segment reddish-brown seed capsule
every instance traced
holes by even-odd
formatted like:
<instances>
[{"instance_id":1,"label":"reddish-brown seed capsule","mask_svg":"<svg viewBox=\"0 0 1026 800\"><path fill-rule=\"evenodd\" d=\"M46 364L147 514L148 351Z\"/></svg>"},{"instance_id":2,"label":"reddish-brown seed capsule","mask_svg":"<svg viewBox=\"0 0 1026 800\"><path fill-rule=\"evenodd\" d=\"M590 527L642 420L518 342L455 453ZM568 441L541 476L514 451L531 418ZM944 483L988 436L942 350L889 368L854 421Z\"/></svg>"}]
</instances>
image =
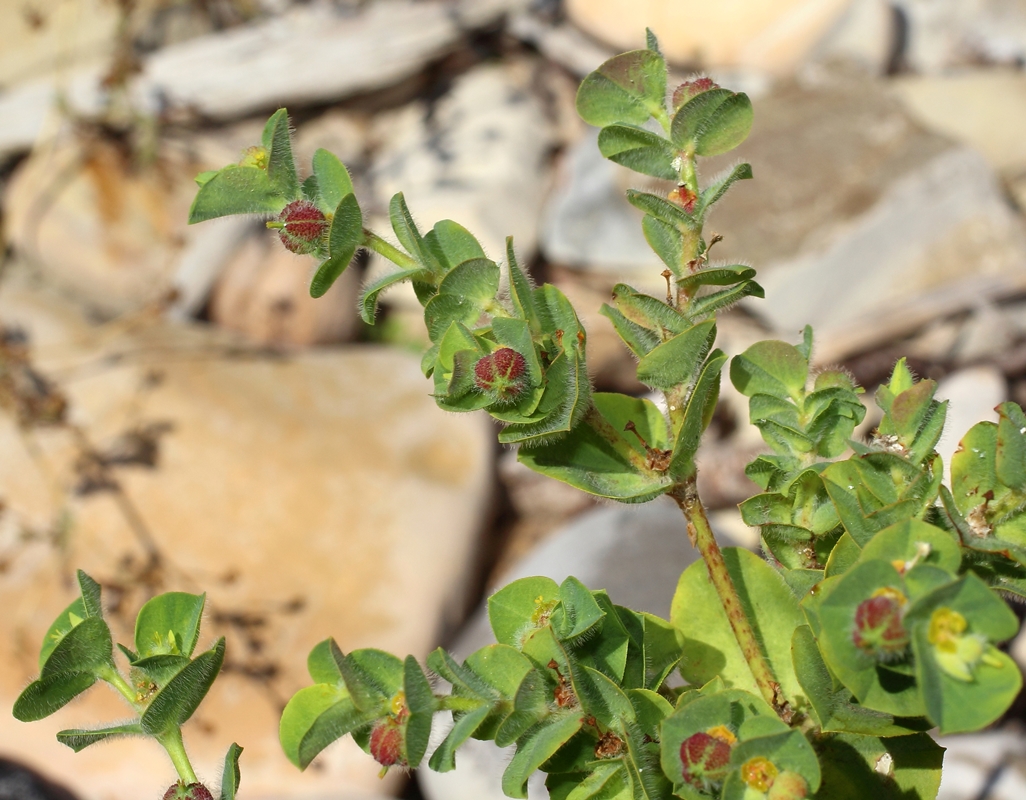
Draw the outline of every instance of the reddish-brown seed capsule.
<instances>
[{"instance_id":1,"label":"reddish-brown seed capsule","mask_svg":"<svg viewBox=\"0 0 1026 800\"><path fill-rule=\"evenodd\" d=\"M499 400L506 401L513 400L523 392L525 385L526 360L523 355L508 347L504 347L478 360L474 367L474 383L480 390L495 395Z\"/></svg>"},{"instance_id":2,"label":"reddish-brown seed capsule","mask_svg":"<svg viewBox=\"0 0 1026 800\"><path fill-rule=\"evenodd\" d=\"M313 252L320 243L327 231L328 224L325 216L312 202L305 200L299 200L289 203L278 217L280 239L286 248L295 253L304 254Z\"/></svg>"},{"instance_id":3,"label":"reddish-brown seed capsule","mask_svg":"<svg viewBox=\"0 0 1026 800\"><path fill-rule=\"evenodd\" d=\"M162 800L213 800L212 794L203 784L199 783L186 784L179 780L167 790Z\"/></svg>"},{"instance_id":4,"label":"reddish-brown seed capsule","mask_svg":"<svg viewBox=\"0 0 1026 800\"><path fill-rule=\"evenodd\" d=\"M397 765L406 765L403 753L403 732L401 726L389 716L375 724L371 732L369 743L370 752L377 762L385 767Z\"/></svg>"},{"instance_id":5,"label":"reddish-brown seed capsule","mask_svg":"<svg viewBox=\"0 0 1026 800\"><path fill-rule=\"evenodd\" d=\"M686 81L678 86L673 92L672 101L675 110L679 110L686 102L699 94L715 89L720 88L711 78L706 77L702 77L690 81Z\"/></svg>"}]
</instances>

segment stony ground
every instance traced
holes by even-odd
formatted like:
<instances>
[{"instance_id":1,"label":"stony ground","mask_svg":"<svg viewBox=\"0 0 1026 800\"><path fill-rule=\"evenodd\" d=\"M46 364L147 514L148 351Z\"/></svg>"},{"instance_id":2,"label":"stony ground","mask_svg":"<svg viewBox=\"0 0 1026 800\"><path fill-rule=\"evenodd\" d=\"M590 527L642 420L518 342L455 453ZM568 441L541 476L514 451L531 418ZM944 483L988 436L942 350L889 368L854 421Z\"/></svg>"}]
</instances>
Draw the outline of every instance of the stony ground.
<instances>
[{"instance_id":1,"label":"stony ground","mask_svg":"<svg viewBox=\"0 0 1026 800\"><path fill-rule=\"evenodd\" d=\"M902 354L951 401L945 458L966 429L1006 399L1026 402L1026 6L1009 0L824 0L812 14L798 0L638 3L627 0L288 0L144 1L129 8L92 0L0 0L0 179L4 249L0 289L0 704L7 707L34 673L36 645L52 617L71 599L73 569L83 567L102 582L119 636L146 597L169 588L209 592L208 636L229 636L227 671L188 733L201 773L212 776L228 742L241 741L246 799L356 800L421 791L431 800L496 799L502 754L469 751L459 771L404 788L397 775L384 782L352 742L335 746L300 776L278 754L275 720L285 700L304 683L305 653L330 634L346 649L371 645L422 656L440 642L468 650L485 635L475 606L487 589L527 572L579 576L622 601L665 614L677 573L692 558L674 517L658 503L642 510L598 506L576 491L535 476L498 448L486 418L438 414L417 368L422 326L413 294L393 292L376 327L362 325L354 309L360 282L386 266L364 256L321 301L307 297L310 264L284 251L258 220L226 220L189 229L184 223L197 172L235 162L276 106L290 108L301 164L323 146L346 161L374 226L385 229L388 198L400 188L423 223L449 217L469 227L496 258L509 234L537 280L558 284L583 313L595 387L640 393L631 360L597 310L619 280L659 292L663 278L623 192L634 179L599 155L572 102L578 80L616 50L640 46L645 25L652 25L681 78L701 69L753 97L757 124L736 157L751 162L756 176L719 205L710 226L724 237L714 256L757 266L767 297L732 310L721 321L721 346L735 354L760 337L795 339L806 322L815 325L817 365L843 364L871 394ZM99 694L44 723L25 726L0 713L0 756L35 768L87 800L127 800L171 770L149 743L123 743L74 755L53 740L55 730L120 714L114 698ZM942 800L1009 800L1026 796L1025 700L992 732L951 740ZM703 488L725 541L758 547L735 508L752 490L742 470L762 443L746 425L746 406L725 381L721 406L701 456ZM0 759L0 798L28 796L26 773ZM1026 638L1011 649L1026 666ZM712 160L707 177L734 163Z\"/></svg>"}]
</instances>

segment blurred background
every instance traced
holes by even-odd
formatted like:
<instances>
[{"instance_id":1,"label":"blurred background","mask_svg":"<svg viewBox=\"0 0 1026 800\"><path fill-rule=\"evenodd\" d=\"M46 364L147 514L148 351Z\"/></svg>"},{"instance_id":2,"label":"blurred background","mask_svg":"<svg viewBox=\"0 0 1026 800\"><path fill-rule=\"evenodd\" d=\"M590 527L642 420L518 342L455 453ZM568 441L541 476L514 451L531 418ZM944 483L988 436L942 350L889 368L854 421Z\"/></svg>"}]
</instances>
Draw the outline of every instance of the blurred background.
<instances>
[{"instance_id":1,"label":"blurred background","mask_svg":"<svg viewBox=\"0 0 1026 800\"><path fill-rule=\"evenodd\" d=\"M387 200L401 188L422 227L450 217L469 227L497 260L509 234L537 281L554 282L576 303L589 333L589 360L596 389L642 393L631 359L598 309L619 280L659 293L661 271L623 194L638 178L602 159L573 106L578 80L617 51L641 47L650 25L680 81L699 71L754 98L752 137L730 158L705 163L705 179L743 158L757 179L738 185L711 217L716 259L755 265L768 298L744 303L721 317L721 344L731 355L767 336L795 342L806 322L815 325L817 365L843 364L871 394L902 354L951 401L945 461L964 432L1005 400L1026 401L1026 0L37 0L0 0L0 610L0 707L7 708L35 673L39 642L54 616L73 598L76 567L102 582L115 633L128 642L138 606L160 590L208 591L205 639L228 636L226 672L185 732L200 775L215 782L228 743L242 743L243 800L498 799L504 755L489 744L461 751L454 774L377 778L377 765L349 740L331 747L302 775L286 762L277 744L277 716L291 694L309 681L304 668L309 648L331 634L345 650L370 646L422 656L441 643L464 655L489 641L479 602L489 589L525 574L574 575L623 603L666 615L679 571L693 559L677 512L658 502L638 509L598 504L575 490L531 474L498 446L487 416L438 413L418 366L425 335L413 291L388 294L376 327L364 326L355 311L359 285L385 265L363 255L321 301L307 297L314 260L289 254L259 220L234 218L186 227L196 173L237 161L274 108L289 107L301 170L319 146L334 151L349 166L371 226L387 234ZM25 725L0 712L0 798L75 797L85 800L134 800L171 782L170 764L151 742L125 741L75 754L55 741L55 731L124 714L114 694L98 690L44 722ZM754 490L742 468L762 448L743 401L724 380L721 406L700 457L702 488L724 543L759 547L735 507ZM942 800L1009 800L1026 797L1022 699L1003 722L977 737L949 737ZM1026 666L1026 639L1009 649Z\"/></svg>"}]
</instances>

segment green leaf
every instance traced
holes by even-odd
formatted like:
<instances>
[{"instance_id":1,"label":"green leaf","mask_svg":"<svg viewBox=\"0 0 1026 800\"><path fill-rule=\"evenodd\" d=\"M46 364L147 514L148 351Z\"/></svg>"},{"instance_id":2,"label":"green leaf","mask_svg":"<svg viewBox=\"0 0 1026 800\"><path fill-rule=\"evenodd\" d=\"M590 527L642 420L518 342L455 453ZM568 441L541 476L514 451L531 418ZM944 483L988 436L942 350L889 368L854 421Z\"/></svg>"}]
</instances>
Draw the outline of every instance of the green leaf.
<instances>
[{"instance_id":1,"label":"green leaf","mask_svg":"<svg viewBox=\"0 0 1026 800\"><path fill-rule=\"evenodd\" d=\"M624 317L633 323L649 330L680 334L692 327L692 323L681 313L660 300L640 292L625 284L616 284L612 292L612 298L617 308Z\"/></svg>"},{"instance_id":2,"label":"green leaf","mask_svg":"<svg viewBox=\"0 0 1026 800\"><path fill-rule=\"evenodd\" d=\"M789 398L797 403L801 400L808 377L808 362L794 346L780 341L762 341L753 345L731 361L730 379L737 390L749 398L761 393L778 398Z\"/></svg>"},{"instance_id":3,"label":"green leaf","mask_svg":"<svg viewBox=\"0 0 1026 800\"><path fill-rule=\"evenodd\" d=\"M714 180L701 192L699 204L699 216L704 216L706 210L722 198L730 187L737 181L753 178L751 164L743 163L736 166L723 177Z\"/></svg>"},{"instance_id":4,"label":"green leaf","mask_svg":"<svg viewBox=\"0 0 1026 800\"><path fill-rule=\"evenodd\" d=\"M735 94L728 90L721 88L703 92L693 97L682 105L674 115L671 126L671 138L677 148L694 152L701 132L717 109Z\"/></svg>"},{"instance_id":5,"label":"green leaf","mask_svg":"<svg viewBox=\"0 0 1026 800\"><path fill-rule=\"evenodd\" d=\"M334 212L329 237L329 257L318 269L311 282L310 295L315 298L322 297L349 265L363 240L362 213L354 194L350 193L342 198Z\"/></svg>"},{"instance_id":6,"label":"green leaf","mask_svg":"<svg viewBox=\"0 0 1026 800\"><path fill-rule=\"evenodd\" d=\"M454 721L454 725L432 755L429 761L429 767L436 772L447 772L455 769L455 751L468 740L481 725L492 710L488 705L483 705L464 714Z\"/></svg>"},{"instance_id":7,"label":"green leaf","mask_svg":"<svg viewBox=\"0 0 1026 800\"><path fill-rule=\"evenodd\" d=\"M700 794L684 781L680 752L683 742L694 733L707 731L717 726L725 726L732 731L738 731L753 719L761 717L769 719L782 727L774 712L760 696L737 689L726 689L698 697L680 706L662 723L660 748L662 772L674 783L674 792L680 797L697 800L706 795Z\"/></svg>"},{"instance_id":8,"label":"green leaf","mask_svg":"<svg viewBox=\"0 0 1026 800\"><path fill-rule=\"evenodd\" d=\"M431 341L438 342L453 321L457 321L471 328L476 327L498 290L499 282L499 269L495 263L487 259L474 259L456 266L441 280L438 293L425 306L424 316Z\"/></svg>"},{"instance_id":9,"label":"green leaf","mask_svg":"<svg viewBox=\"0 0 1026 800\"><path fill-rule=\"evenodd\" d=\"M693 319L698 319L715 313L721 310L729 308L744 298L749 296L764 297L764 290L761 285L754 281L748 280L729 288L700 296L691 302L688 308L688 314Z\"/></svg>"},{"instance_id":10,"label":"green leaf","mask_svg":"<svg viewBox=\"0 0 1026 800\"><path fill-rule=\"evenodd\" d=\"M910 595L903 579L890 563L878 560L862 562L846 572L819 605L818 613L821 629L817 635L821 652L832 673L846 686L865 707L896 716L912 717L925 715L925 708L914 678L902 670L900 660L883 665L871 654L857 647L853 635L856 613L859 605L881 589L896 590L906 597Z\"/></svg>"},{"instance_id":11,"label":"green leaf","mask_svg":"<svg viewBox=\"0 0 1026 800\"><path fill-rule=\"evenodd\" d=\"M188 222L193 224L220 217L242 214L278 215L289 202L270 181L266 170L250 166L229 165L218 171L201 185L190 207Z\"/></svg>"},{"instance_id":12,"label":"green leaf","mask_svg":"<svg viewBox=\"0 0 1026 800\"><path fill-rule=\"evenodd\" d=\"M632 170L650 176L667 180L677 180L678 174L673 165L677 152L670 141L646 129L627 125L612 125L601 129L598 139L598 147L603 156Z\"/></svg>"},{"instance_id":13,"label":"green leaf","mask_svg":"<svg viewBox=\"0 0 1026 800\"><path fill-rule=\"evenodd\" d=\"M371 648L353 650L343 660L340 666L349 695L357 709L381 716L381 712L395 695L403 688L404 672L402 660L387 652Z\"/></svg>"},{"instance_id":14,"label":"green leaf","mask_svg":"<svg viewBox=\"0 0 1026 800\"><path fill-rule=\"evenodd\" d=\"M541 334L541 326L534 300L534 291L526 274L518 263L514 249L512 237L507 237L506 242L507 267L509 274L509 286L510 298L517 316L528 321L532 334Z\"/></svg>"},{"instance_id":15,"label":"green leaf","mask_svg":"<svg viewBox=\"0 0 1026 800\"><path fill-rule=\"evenodd\" d=\"M411 768L416 768L422 760L427 748L430 736L432 719L436 708L436 702L430 685L416 659L412 655L405 658L403 683L406 705L409 710L409 716L406 723L405 738L406 760Z\"/></svg>"},{"instance_id":16,"label":"green leaf","mask_svg":"<svg viewBox=\"0 0 1026 800\"><path fill-rule=\"evenodd\" d=\"M25 722L35 721L45 718L65 705L77 696L91 687L97 679L93 672L59 672L44 676L30 684L19 696L13 705L13 714L16 719Z\"/></svg>"},{"instance_id":17,"label":"green leaf","mask_svg":"<svg viewBox=\"0 0 1026 800\"><path fill-rule=\"evenodd\" d=\"M314 682L338 686L344 685L341 666L345 656L333 638L329 638L317 644L311 651L307 660L307 666L309 674Z\"/></svg>"},{"instance_id":18,"label":"green leaf","mask_svg":"<svg viewBox=\"0 0 1026 800\"><path fill-rule=\"evenodd\" d=\"M361 319L368 324L373 324L376 314L379 294L384 290L394 285L411 280L423 280L428 278L429 274L426 270L419 268L415 269L401 270L387 274L368 284L363 288L359 303Z\"/></svg>"},{"instance_id":19,"label":"green leaf","mask_svg":"<svg viewBox=\"0 0 1026 800\"><path fill-rule=\"evenodd\" d=\"M632 189L628 189L625 196L630 204L649 215L683 232L693 233L696 237L700 229L700 223L694 215L688 213L680 206L653 194ZM680 267L671 270L679 273Z\"/></svg>"},{"instance_id":20,"label":"green leaf","mask_svg":"<svg viewBox=\"0 0 1026 800\"><path fill-rule=\"evenodd\" d=\"M638 380L653 388L669 390L684 384L689 384L696 379L695 372L709 352L716 337L716 325L713 319L694 326L657 346L639 361L637 372Z\"/></svg>"},{"instance_id":21,"label":"green leaf","mask_svg":"<svg viewBox=\"0 0 1026 800\"><path fill-rule=\"evenodd\" d=\"M675 275L679 277L684 265L684 237L678 227L649 214L645 214L642 221L642 229L647 242L656 254L671 271Z\"/></svg>"},{"instance_id":22,"label":"green leaf","mask_svg":"<svg viewBox=\"0 0 1026 800\"><path fill-rule=\"evenodd\" d=\"M890 738L882 738L845 733L824 737L819 746L819 757L822 773L822 785L817 796L826 800L928 800L936 797L939 790L944 749L936 744L930 736L924 733Z\"/></svg>"},{"instance_id":23,"label":"green leaf","mask_svg":"<svg viewBox=\"0 0 1026 800\"><path fill-rule=\"evenodd\" d=\"M64 637L76 626L89 616L84 599L80 596L61 612L51 625L44 636L38 662L41 671L54 650Z\"/></svg>"},{"instance_id":24,"label":"green leaf","mask_svg":"<svg viewBox=\"0 0 1026 800\"><path fill-rule=\"evenodd\" d=\"M648 49L628 52L609 59L584 79L577 93L576 104L578 112L584 121L597 127L621 123L641 125L653 114L665 115L666 63L659 53Z\"/></svg>"},{"instance_id":25,"label":"green leaf","mask_svg":"<svg viewBox=\"0 0 1026 800\"><path fill-rule=\"evenodd\" d=\"M107 739L135 735L146 735L138 723L130 723L95 729L70 729L60 731L56 734L58 741L78 752L93 744Z\"/></svg>"},{"instance_id":26,"label":"green leaf","mask_svg":"<svg viewBox=\"0 0 1026 800\"><path fill-rule=\"evenodd\" d=\"M749 280L756 274L755 270L747 265L736 265L707 267L678 279L676 284L680 287L689 291L693 291L702 286L711 285L731 285Z\"/></svg>"},{"instance_id":27,"label":"green leaf","mask_svg":"<svg viewBox=\"0 0 1026 800\"><path fill-rule=\"evenodd\" d=\"M282 108L275 112L269 120L264 129L264 145L268 151L267 176L271 185L278 195L289 201L300 199L300 187L292 152L290 127L286 109Z\"/></svg>"},{"instance_id":28,"label":"green leaf","mask_svg":"<svg viewBox=\"0 0 1026 800\"><path fill-rule=\"evenodd\" d=\"M552 615L551 622L555 634L559 640L573 642L588 634L600 624L606 615L597 603L590 590L574 577L569 575L559 587L559 605Z\"/></svg>"},{"instance_id":29,"label":"green leaf","mask_svg":"<svg viewBox=\"0 0 1026 800\"><path fill-rule=\"evenodd\" d=\"M83 617L103 617L101 599L101 588L99 584L83 571L80 568L77 572L77 578L80 588L84 613Z\"/></svg>"},{"instance_id":30,"label":"green leaf","mask_svg":"<svg viewBox=\"0 0 1026 800\"><path fill-rule=\"evenodd\" d=\"M54 674L84 671L95 672L99 668L113 664L113 646L110 631L105 621L100 617L90 617L81 621L64 636L50 652L41 670L41 678L46 678Z\"/></svg>"},{"instance_id":31,"label":"green leaf","mask_svg":"<svg viewBox=\"0 0 1026 800\"><path fill-rule=\"evenodd\" d=\"M583 719L580 713L571 712L553 714L518 743L516 753L504 772L502 780L502 790L507 796L515 798L527 798L527 781L540 766L545 762L583 726Z\"/></svg>"},{"instance_id":32,"label":"green leaf","mask_svg":"<svg viewBox=\"0 0 1026 800\"><path fill-rule=\"evenodd\" d=\"M434 226L429 235L433 236L446 262L446 268L450 269L466 261L486 258L486 254L478 241L466 228L451 220L439 220Z\"/></svg>"},{"instance_id":33,"label":"green leaf","mask_svg":"<svg viewBox=\"0 0 1026 800\"><path fill-rule=\"evenodd\" d=\"M205 595L196 595L180 592L169 592L157 596L148 601L139 612L136 620L134 642L139 658L157 655L179 655L191 657L198 640L202 616L205 604Z\"/></svg>"},{"instance_id":34,"label":"green leaf","mask_svg":"<svg viewBox=\"0 0 1026 800\"><path fill-rule=\"evenodd\" d=\"M907 563L926 564L938 567L954 575L959 568L962 558L960 549L956 540L948 532L917 519L910 519L895 524L877 533L862 549L861 560L879 559L891 562L900 561Z\"/></svg>"},{"instance_id":35,"label":"green leaf","mask_svg":"<svg viewBox=\"0 0 1026 800\"><path fill-rule=\"evenodd\" d=\"M753 121L753 112L751 102L745 93L737 93L728 98L709 115L701 125L697 133L695 154L707 157L722 154L735 148L745 140L750 132Z\"/></svg>"},{"instance_id":36,"label":"green leaf","mask_svg":"<svg viewBox=\"0 0 1026 800\"><path fill-rule=\"evenodd\" d=\"M672 478L664 473L638 470L623 453L625 448L633 449L639 456L648 457L638 437L622 432L627 421L633 422L639 435L655 450L666 450L669 446L669 434L664 417L651 401L614 394L596 393L592 398L595 407L608 426L607 434L619 437L619 447L615 446L589 423L580 424L565 437L551 444L544 444L519 451L518 460L533 470L595 495L625 502L643 502L666 492L673 484Z\"/></svg>"},{"instance_id":37,"label":"green leaf","mask_svg":"<svg viewBox=\"0 0 1026 800\"><path fill-rule=\"evenodd\" d=\"M995 470L998 480L1006 486L1019 492L1026 492L1026 415L1016 403L1006 402L998 406L999 419L995 447Z\"/></svg>"},{"instance_id":38,"label":"green leaf","mask_svg":"<svg viewBox=\"0 0 1026 800\"><path fill-rule=\"evenodd\" d=\"M162 687L190 663L190 659L186 656L165 654L138 659L132 662L132 667L142 672L148 680L158 687Z\"/></svg>"},{"instance_id":39,"label":"green leaf","mask_svg":"<svg viewBox=\"0 0 1026 800\"><path fill-rule=\"evenodd\" d=\"M406 250L423 267L430 272L440 276L442 272L442 265L438 263L434 256L426 245L415 223L401 191L392 197L389 208L390 219L394 232L400 243Z\"/></svg>"},{"instance_id":40,"label":"green leaf","mask_svg":"<svg viewBox=\"0 0 1026 800\"><path fill-rule=\"evenodd\" d=\"M240 768L238 762L244 748L240 747L237 743L231 743L224 760L220 793L220 800L235 800L241 778Z\"/></svg>"},{"instance_id":41,"label":"green leaf","mask_svg":"<svg viewBox=\"0 0 1026 800\"><path fill-rule=\"evenodd\" d=\"M759 691L717 595L710 582L704 562L699 561L687 568L681 576L671 607L671 621L684 636L681 672L689 683L701 685L720 675L728 687L754 692ZM800 705L804 693L795 675L791 655L791 640L795 629L805 621L794 595L778 573L754 553L736 548L723 548L724 558L741 603L786 698L794 705Z\"/></svg>"},{"instance_id":42,"label":"green leaf","mask_svg":"<svg viewBox=\"0 0 1026 800\"><path fill-rule=\"evenodd\" d=\"M600 310L601 314L609 319L617 333L629 349L640 359L657 346L660 340L658 335L636 323L631 321L618 310L604 303Z\"/></svg>"},{"instance_id":43,"label":"green leaf","mask_svg":"<svg viewBox=\"0 0 1026 800\"><path fill-rule=\"evenodd\" d=\"M498 643L520 648L528 635L538 628L547 624L559 598L559 587L553 580L543 577L529 577L512 582L488 598L488 615L491 626Z\"/></svg>"},{"instance_id":44,"label":"green leaf","mask_svg":"<svg viewBox=\"0 0 1026 800\"><path fill-rule=\"evenodd\" d=\"M549 705L553 698L554 682L538 668L533 668L522 680L514 697L513 710L505 719L495 732L494 739L497 746L505 747L513 743L533 729L540 723L551 716ZM535 633L544 633L553 641L550 630L546 629Z\"/></svg>"},{"instance_id":45,"label":"green leaf","mask_svg":"<svg viewBox=\"0 0 1026 800\"><path fill-rule=\"evenodd\" d=\"M994 721L1006 711L1022 687L1022 674L1013 660L989 645L1014 637L1018 628L1018 619L1004 602L976 576L969 572L961 580L943 586L917 600L905 615L905 623L912 631L912 641L917 676L929 716L943 734L962 733L980 729ZM966 665L972 679L958 679L940 664L940 646L930 641L933 615L940 610L961 614L969 625L963 636L968 639L976 638L981 647L979 662Z\"/></svg>"},{"instance_id":46,"label":"green leaf","mask_svg":"<svg viewBox=\"0 0 1026 800\"><path fill-rule=\"evenodd\" d=\"M659 738L659 732L662 721L673 713L673 707L662 695L648 689L634 688L626 692L633 707L636 720L641 729L643 734L655 740Z\"/></svg>"},{"instance_id":47,"label":"green leaf","mask_svg":"<svg viewBox=\"0 0 1026 800\"><path fill-rule=\"evenodd\" d=\"M141 727L147 734L158 735L184 723L190 718L210 689L222 666L225 652L225 641L222 636L211 650L203 652L169 681L167 685L154 696L140 720Z\"/></svg>"},{"instance_id":48,"label":"green leaf","mask_svg":"<svg viewBox=\"0 0 1026 800\"><path fill-rule=\"evenodd\" d=\"M628 729L636 724L634 708L628 697L616 682L601 672L585 665L574 673L574 688L584 711L593 716L603 725L619 732L621 736L626 736Z\"/></svg>"},{"instance_id":49,"label":"green leaf","mask_svg":"<svg viewBox=\"0 0 1026 800\"><path fill-rule=\"evenodd\" d=\"M326 214L334 213L344 197L355 192L348 170L336 156L322 148L315 152L312 161L313 174L316 178L319 200L318 207Z\"/></svg>"},{"instance_id":50,"label":"green leaf","mask_svg":"<svg viewBox=\"0 0 1026 800\"><path fill-rule=\"evenodd\" d=\"M710 353L689 396L684 409L683 418L673 450L673 456L668 469L671 474L678 477L685 477L695 474L695 465L694 460L702 433L709 425L719 394L720 374L728 356L718 349Z\"/></svg>"},{"instance_id":51,"label":"green leaf","mask_svg":"<svg viewBox=\"0 0 1026 800\"><path fill-rule=\"evenodd\" d=\"M907 735L911 730L904 725L896 723L892 715L870 709L853 702L850 691L835 683L823 659L815 639L809 626L803 625L796 628L792 640L792 651L795 673L815 712L818 723L824 732L847 732L886 737ZM924 729L928 723L924 723L920 729Z\"/></svg>"},{"instance_id":52,"label":"green leaf","mask_svg":"<svg viewBox=\"0 0 1026 800\"><path fill-rule=\"evenodd\" d=\"M356 708L345 690L323 684L303 688L292 697L282 713L279 731L279 737L283 750L291 762L302 770L327 746L346 735L371 723L378 715L372 712L361 712Z\"/></svg>"}]
</instances>

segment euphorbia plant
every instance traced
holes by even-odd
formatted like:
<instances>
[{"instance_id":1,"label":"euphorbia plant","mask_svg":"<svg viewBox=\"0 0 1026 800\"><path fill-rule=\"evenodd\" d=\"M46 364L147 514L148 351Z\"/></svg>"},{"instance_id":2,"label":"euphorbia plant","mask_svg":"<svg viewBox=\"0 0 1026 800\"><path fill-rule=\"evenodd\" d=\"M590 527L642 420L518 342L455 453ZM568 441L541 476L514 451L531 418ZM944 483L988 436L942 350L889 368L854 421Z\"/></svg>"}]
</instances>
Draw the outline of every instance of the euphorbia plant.
<instances>
[{"instance_id":1,"label":"euphorbia plant","mask_svg":"<svg viewBox=\"0 0 1026 800\"><path fill-rule=\"evenodd\" d=\"M301 181L293 162L286 113L279 110L241 162L201 176L191 222L237 213L266 215L288 249L320 259L310 293L322 295L362 247L378 252L399 268L363 289L362 318L373 323L379 293L396 283L413 282L431 343L421 362L438 406L449 411L485 410L504 425L499 437L528 467L601 497L633 504L668 494L681 508L688 536L702 557L680 577L669 620L625 608L575 579L526 578L510 584L488 600L495 640L460 663L441 648L427 658L427 668L452 687L438 694L417 660L367 648L344 654L331 638L315 647L307 662L313 685L298 691L283 712L280 733L286 755L303 769L329 744L348 733L384 767L417 767L425 757L434 714L451 713L453 725L428 762L433 770L452 770L458 747L471 737L517 747L501 785L510 797L525 797L528 778L540 769L555 800L662 799L933 798L938 791L942 751L926 733L975 731L999 719L1022 685L1018 667L995 646L1015 634L1018 623L998 592L1026 598L1026 415L1012 402L999 406L1000 422L973 426L952 462L949 488L936 449L946 415L931 380L917 381L902 360L875 396L884 418L867 443L850 438L865 414L860 389L842 369L812 370L813 333L807 327L800 343L761 341L730 360L729 374L770 450L745 470L762 491L740 505L744 521L761 530L766 559L744 549L718 547L700 498L695 454L716 405L726 354L715 348L717 312L748 296L763 296L749 265L713 263L703 228L710 210L736 182L753 177L746 163L702 185L697 159L731 151L747 137L753 119L749 99L699 77L668 93L666 65L651 34L646 48L613 57L583 81L576 103L584 120L598 127L602 155L637 172L673 182L666 195L631 190L626 198L643 213L644 235L665 267L666 297L654 297L619 283L602 311L638 361L638 379L664 396L663 409L648 399L592 391L586 372L587 336L572 305L555 286L533 287L508 241L502 268L459 224L444 219L421 233L400 193L389 204L396 246L366 226L346 168L330 152L316 152L311 176Z\"/></svg>"}]
</instances>

